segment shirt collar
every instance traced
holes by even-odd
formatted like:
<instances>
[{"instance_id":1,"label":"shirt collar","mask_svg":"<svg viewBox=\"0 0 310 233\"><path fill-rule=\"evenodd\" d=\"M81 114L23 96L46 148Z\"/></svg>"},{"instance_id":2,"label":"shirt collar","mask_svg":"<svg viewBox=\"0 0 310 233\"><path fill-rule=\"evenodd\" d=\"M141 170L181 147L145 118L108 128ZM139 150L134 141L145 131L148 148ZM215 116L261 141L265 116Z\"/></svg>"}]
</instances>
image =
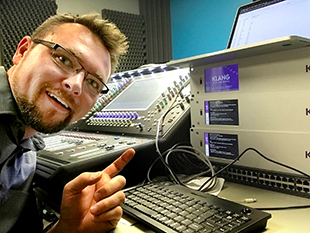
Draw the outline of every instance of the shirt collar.
<instances>
[{"instance_id":1,"label":"shirt collar","mask_svg":"<svg viewBox=\"0 0 310 233\"><path fill-rule=\"evenodd\" d=\"M12 93L10 87L5 69L3 68L5 67L0 66L0 114L9 114L18 115L17 110L18 109L14 98Z\"/></svg>"},{"instance_id":2,"label":"shirt collar","mask_svg":"<svg viewBox=\"0 0 310 233\"><path fill-rule=\"evenodd\" d=\"M19 113L17 103L16 105L15 99L11 91L11 90L6 72L4 68L5 67L0 66L0 115L12 115L16 116L17 120L18 123L19 121L19 126L16 125L16 133L18 128L21 130L21 137L24 133L24 129L25 125ZM24 146L33 150L39 150L43 149L45 145L41 136L37 133L31 137L33 144L32 143L30 147L27 143Z\"/></svg>"},{"instance_id":3,"label":"shirt collar","mask_svg":"<svg viewBox=\"0 0 310 233\"><path fill-rule=\"evenodd\" d=\"M20 114L19 109L16 102L11 90L7 75L4 68L0 66L0 116L1 120L5 119L8 120L6 126L3 127L8 128L8 132L10 131L12 132L7 134L9 134L12 141L16 144L21 141L25 132L25 128L26 126Z\"/></svg>"}]
</instances>

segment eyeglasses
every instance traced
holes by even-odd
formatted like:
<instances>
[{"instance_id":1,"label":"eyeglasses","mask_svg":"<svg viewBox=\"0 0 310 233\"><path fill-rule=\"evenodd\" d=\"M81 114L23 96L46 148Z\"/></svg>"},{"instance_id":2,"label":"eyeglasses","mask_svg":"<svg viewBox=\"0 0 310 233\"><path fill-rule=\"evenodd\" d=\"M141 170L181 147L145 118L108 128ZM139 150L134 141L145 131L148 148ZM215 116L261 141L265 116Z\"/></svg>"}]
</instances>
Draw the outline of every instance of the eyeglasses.
<instances>
[{"instance_id":1,"label":"eyeglasses","mask_svg":"<svg viewBox=\"0 0 310 233\"><path fill-rule=\"evenodd\" d=\"M56 43L39 39L34 39L33 42L36 43L44 45L54 50L52 54L51 53L52 59L59 67L70 75L73 75L81 71L81 70L85 70L86 72L84 79L84 84L85 86L92 94L97 95L101 93L106 95L109 91L109 89L106 84L102 82L98 75L94 74L91 73L84 68L75 55L74 55L66 49L60 45Z\"/></svg>"}]
</instances>

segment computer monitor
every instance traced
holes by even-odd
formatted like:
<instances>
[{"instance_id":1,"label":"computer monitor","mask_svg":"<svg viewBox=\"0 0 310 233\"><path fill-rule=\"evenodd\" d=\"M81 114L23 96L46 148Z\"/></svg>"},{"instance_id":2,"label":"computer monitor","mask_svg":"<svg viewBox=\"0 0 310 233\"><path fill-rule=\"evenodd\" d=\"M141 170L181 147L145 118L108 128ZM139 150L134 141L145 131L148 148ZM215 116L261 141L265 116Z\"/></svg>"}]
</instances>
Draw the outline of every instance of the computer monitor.
<instances>
[{"instance_id":1,"label":"computer monitor","mask_svg":"<svg viewBox=\"0 0 310 233\"><path fill-rule=\"evenodd\" d=\"M309 19L310 0L260 0L241 6L237 11L231 32L227 48L233 48L267 40L293 35L310 38Z\"/></svg>"}]
</instances>

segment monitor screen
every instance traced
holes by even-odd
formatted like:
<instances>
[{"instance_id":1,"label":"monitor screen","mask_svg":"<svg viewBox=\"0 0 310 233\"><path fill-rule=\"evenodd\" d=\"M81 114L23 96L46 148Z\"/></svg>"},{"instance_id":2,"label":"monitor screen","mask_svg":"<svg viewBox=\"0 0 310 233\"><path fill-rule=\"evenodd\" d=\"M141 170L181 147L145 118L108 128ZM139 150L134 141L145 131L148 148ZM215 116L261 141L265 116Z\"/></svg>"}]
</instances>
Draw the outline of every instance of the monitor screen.
<instances>
[{"instance_id":1,"label":"monitor screen","mask_svg":"<svg viewBox=\"0 0 310 233\"><path fill-rule=\"evenodd\" d=\"M310 0L262 0L242 6L238 9L237 13L228 44L228 48L232 48L282 37L295 35L303 37L310 38L309 21Z\"/></svg>"}]
</instances>

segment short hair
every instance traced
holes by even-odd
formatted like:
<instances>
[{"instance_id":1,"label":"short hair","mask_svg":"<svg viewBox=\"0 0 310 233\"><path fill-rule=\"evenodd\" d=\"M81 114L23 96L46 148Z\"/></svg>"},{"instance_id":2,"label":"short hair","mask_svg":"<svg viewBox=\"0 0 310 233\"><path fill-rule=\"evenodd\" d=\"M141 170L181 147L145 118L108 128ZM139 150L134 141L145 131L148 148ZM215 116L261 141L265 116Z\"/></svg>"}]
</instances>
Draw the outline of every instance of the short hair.
<instances>
[{"instance_id":1,"label":"short hair","mask_svg":"<svg viewBox=\"0 0 310 233\"><path fill-rule=\"evenodd\" d=\"M111 70L113 74L117 68L119 64L119 60L121 56L126 54L128 49L128 44L127 37L119 30L115 24L105 19L101 19L100 15L97 13L90 13L82 15L74 15L70 13L66 13L64 14L57 14L50 17L45 21L35 30L31 36L32 39L39 39L46 36L52 32L56 28L60 25L67 23L77 23L85 26L91 31L98 37L109 52L111 57Z\"/></svg>"}]
</instances>

